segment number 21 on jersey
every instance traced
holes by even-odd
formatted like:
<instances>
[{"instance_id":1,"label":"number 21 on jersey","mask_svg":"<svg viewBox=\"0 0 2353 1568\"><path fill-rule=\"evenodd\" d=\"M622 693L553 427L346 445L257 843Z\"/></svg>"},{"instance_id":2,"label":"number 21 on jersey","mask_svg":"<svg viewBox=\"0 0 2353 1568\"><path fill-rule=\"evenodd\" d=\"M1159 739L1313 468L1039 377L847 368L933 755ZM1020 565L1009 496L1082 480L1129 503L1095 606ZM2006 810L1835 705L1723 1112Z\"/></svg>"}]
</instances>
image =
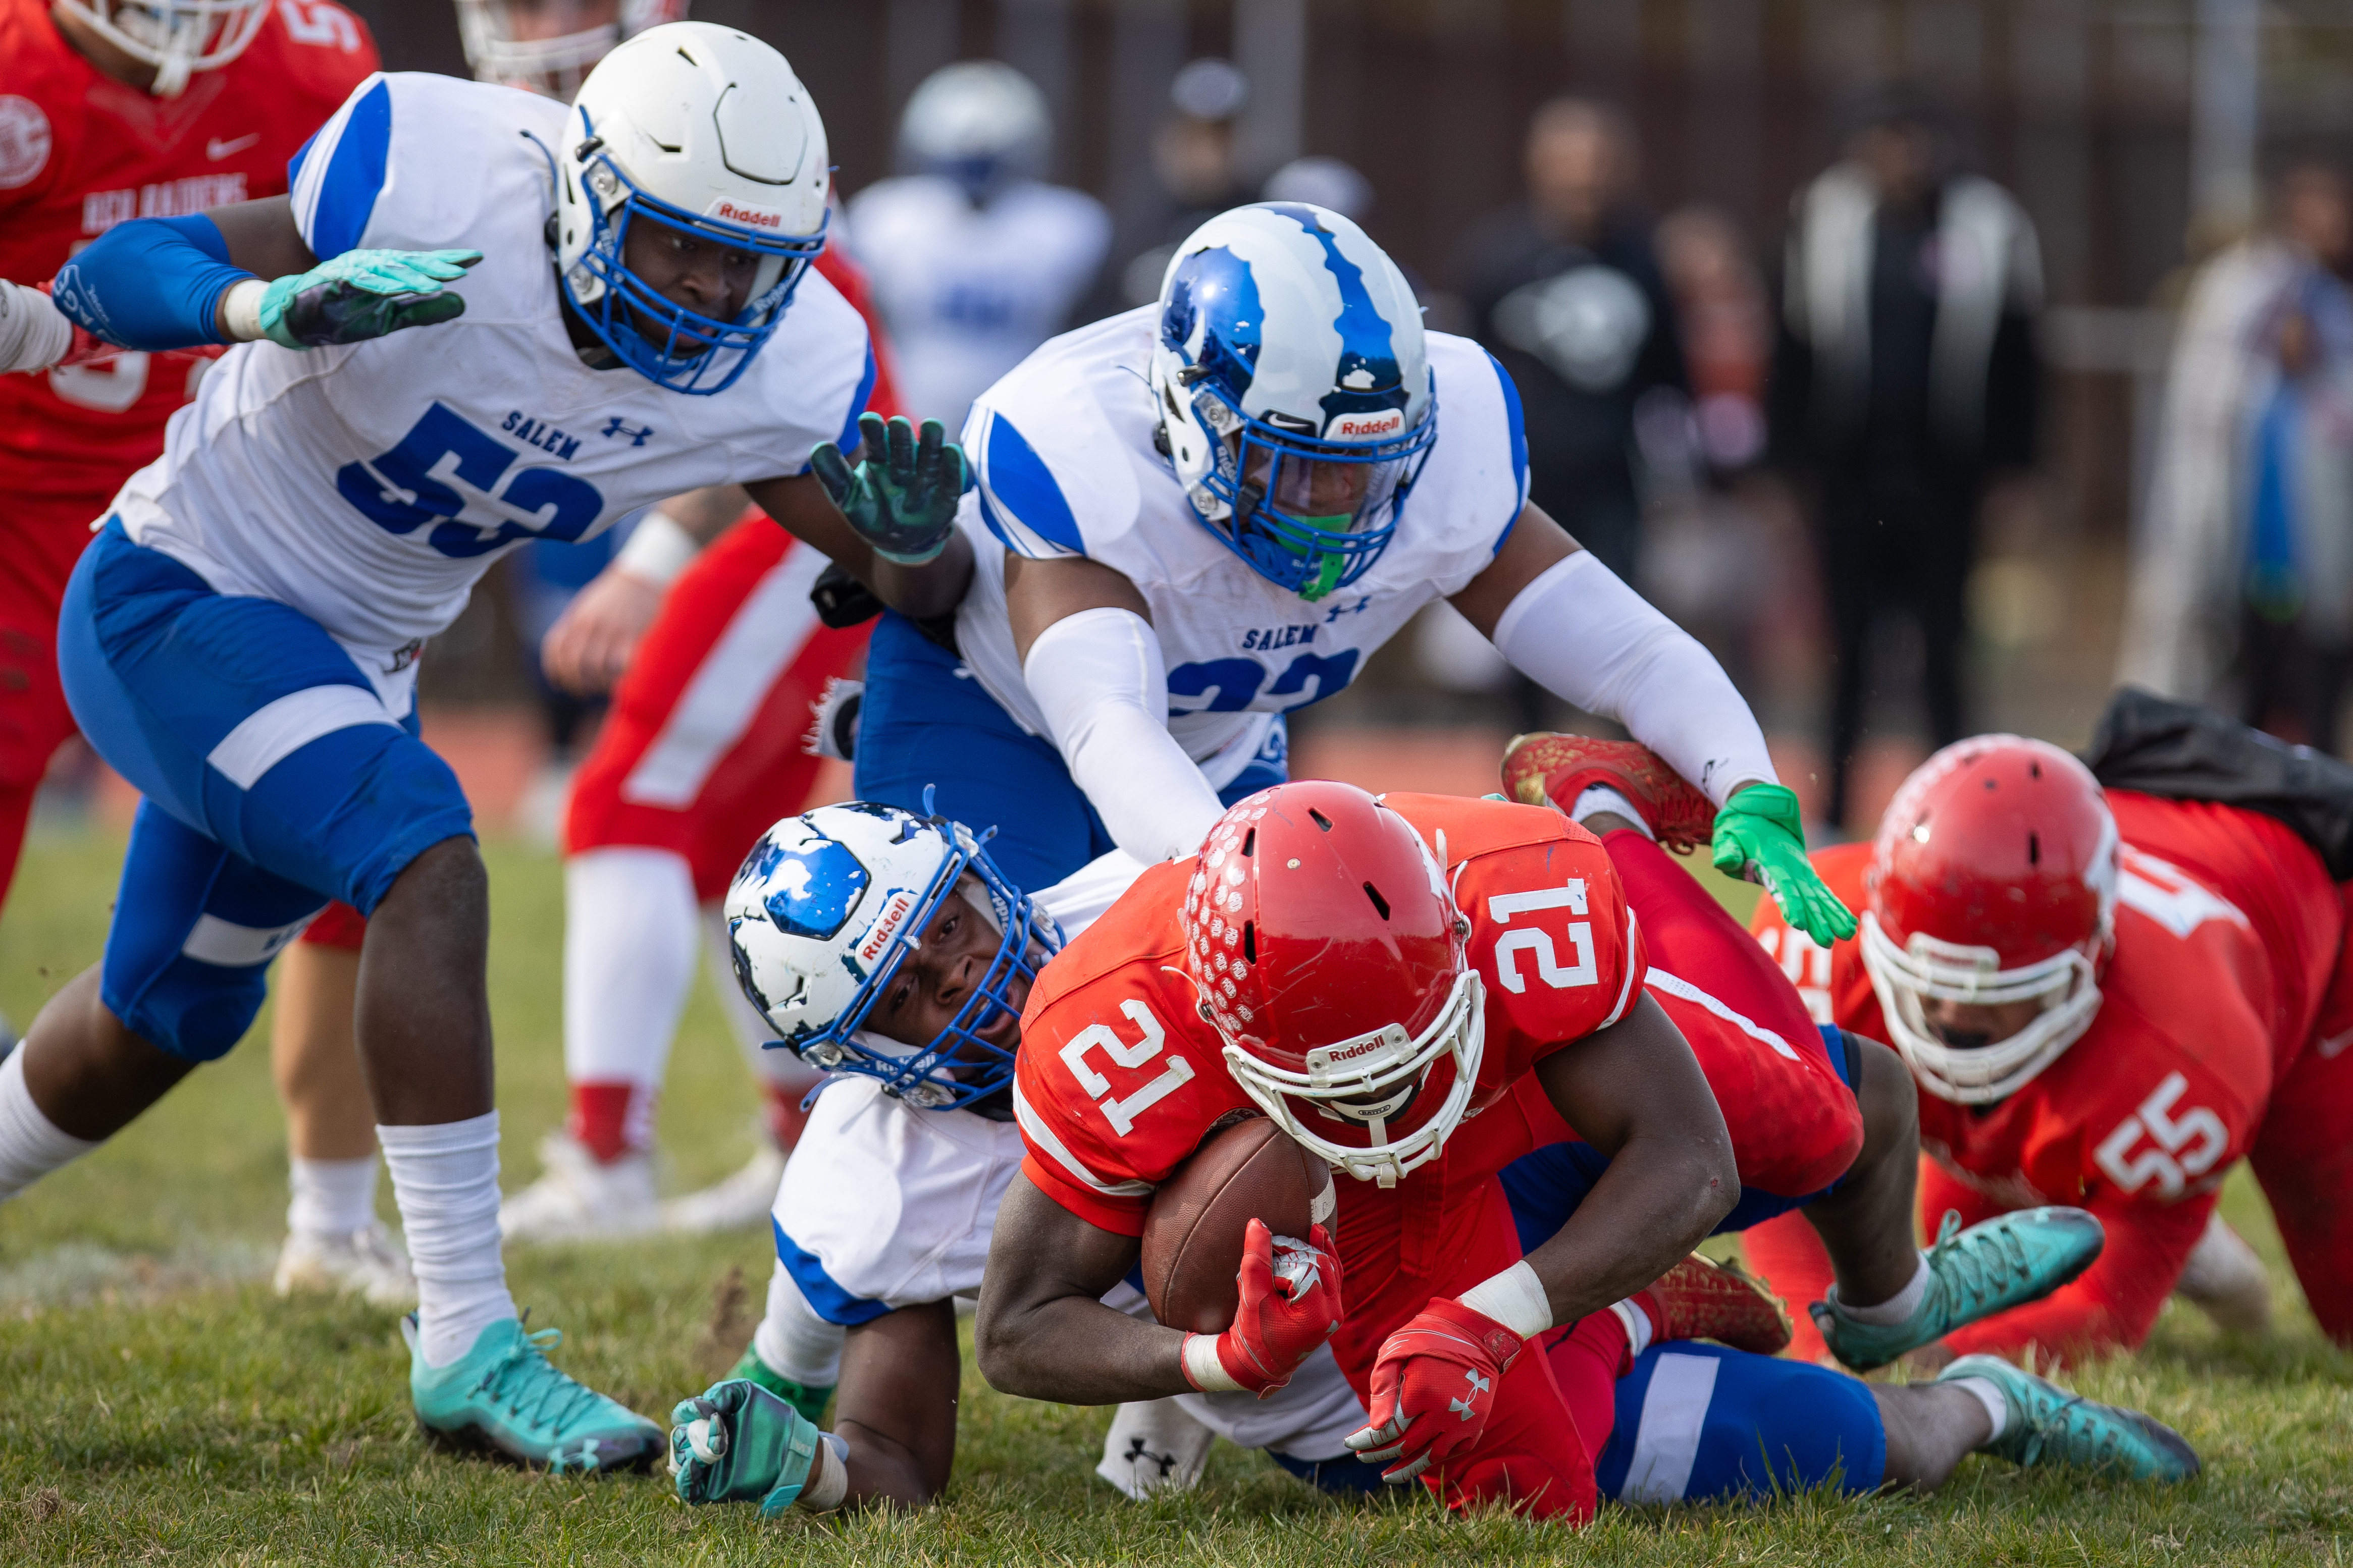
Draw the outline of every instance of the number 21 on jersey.
<instances>
[{"instance_id":1,"label":"number 21 on jersey","mask_svg":"<svg viewBox=\"0 0 2353 1568\"><path fill-rule=\"evenodd\" d=\"M1194 1072L1185 1057L1169 1056L1160 1074L1124 1098L1113 1096L1111 1080L1089 1064L1088 1054L1099 1048L1109 1062L1127 1070L1140 1068L1161 1056L1165 1042L1165 1029L1142 999L1123 1002L1120 1011L1139 1029L1142 1038L1130 1045L1110 1025L1098 1023L1077 1034L1060 1049L1060 1057L1089 1100L1094 1100L1118 1137L1128 1137L1141 1113L1194 1078Z\"/></svg>"}]
</instances>

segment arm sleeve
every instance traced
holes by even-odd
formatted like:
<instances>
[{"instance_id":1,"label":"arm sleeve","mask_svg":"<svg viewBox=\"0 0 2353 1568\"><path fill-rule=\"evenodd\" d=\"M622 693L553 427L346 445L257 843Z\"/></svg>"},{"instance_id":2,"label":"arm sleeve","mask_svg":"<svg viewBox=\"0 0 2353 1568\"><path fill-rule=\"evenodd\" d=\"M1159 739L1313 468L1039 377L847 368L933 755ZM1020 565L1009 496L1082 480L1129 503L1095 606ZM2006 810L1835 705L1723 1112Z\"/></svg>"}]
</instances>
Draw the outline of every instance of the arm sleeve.
<instances>
[{"instance_id":1,"label":"arm sleeve","mask_svg":"<svg viewBox=\"0 0 2353 1568\"><path fill-rule=\"evenodd\" d=\"M1720 805L1743 782L1778 782L1756 719L1716 660L1700 644L1630 589L1588 552L1577 551L1538 575L1509 604L1494 627L1493 645L1513 666L1560 698L1593 714L1614 720Z\"/></svg>"},{"instance_id":2,"label":"arm sleeve","mask_svg":"<svg viewBox=\"0 0 2353 1568\"><path fill-rule=\"evenodd\" d=\"M135 220L116 226L70 260L56 278L52 296L58 310L102 341L125 348L154 352L230 342L216 330L219 297L232 285L255 275L230 264L226 239L211 218L199 214L176 218Z\"/></svg>"},{"instance_id":3,"label":"arm sleeve","mask_svg":"<svg viewBox=\"0 0 2353 1568\"><path fill-rule=\"evenodd\" d=\"M1147 864L1192 853L1224 809L1214 790L1168 731L1166 675L1158 639L1144 618L1126 609L1099 606L1051 624L1034 642L1023 666L1024 678L1072 775L1120 848Z\"/></svg>"}]
</instances>

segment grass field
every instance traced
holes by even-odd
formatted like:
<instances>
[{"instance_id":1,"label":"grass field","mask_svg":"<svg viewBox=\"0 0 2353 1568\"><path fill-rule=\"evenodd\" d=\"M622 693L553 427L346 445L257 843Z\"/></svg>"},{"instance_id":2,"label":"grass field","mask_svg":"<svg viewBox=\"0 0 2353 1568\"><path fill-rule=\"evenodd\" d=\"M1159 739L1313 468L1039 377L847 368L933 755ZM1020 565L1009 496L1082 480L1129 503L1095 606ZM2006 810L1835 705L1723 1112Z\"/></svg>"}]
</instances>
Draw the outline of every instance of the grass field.
<instances>
[{"instance_id":1,"label":"grass field","mask_svg":"<svg viewBox=\"0 0 2353 1568\"><path fill-rule=\"evenodd\" d=\"M1936 1564L2338 1562L2353 1555L2353 1363L2314 1331L2252 1188L2234 1181L2228 1211L2273 1263L2284 1309L2282 1331L2261 1344L2221 1340L2194 1312L2169 1312L2145 1354L2082 1378L2086 1392L2148 1407L2189 1435L2209 1465L2200 1483L2161 1493L1970 1461L1934 1499L1792 1497L1767 1509L1610 1510L1577 1536L1498 1518L1450 1521L1417 1496L1370 1508L1326 1501L1257 1457L1221 1448L1198 1492L1139 1508L1090 1476L1106 1415L1005 1399L967 1371L962 1447L947 1504L918 1515L762 1524L746 1510L684 1510L659 1478L556 1482L427 1449L408 1416L403 1352L388 1315L354 1306L277 1301L265 1282L283 1213L284 1139L259 1029L235 1055L201 1072L113 1144L0 1211L0 1563L364 1563L1136 1562L1340 1563L1546 1562ZM561 1364L656 1415L734 1358L770 1263L765 1236L521 1254L512 1258L516 1297L567 1334ZM553 858L494 843L492 985L510 1183L535 1170L534 1142L563 1111L559 1030L560 877ZM53 989L99 956L121 844L93 835L36 840L0 930L0 1006L22 1026ZM729 1171L751 1147L749 1083L708 997L696 999L661 1110L673 1187L693 1186Z\"/></svg>"}]
</instances>

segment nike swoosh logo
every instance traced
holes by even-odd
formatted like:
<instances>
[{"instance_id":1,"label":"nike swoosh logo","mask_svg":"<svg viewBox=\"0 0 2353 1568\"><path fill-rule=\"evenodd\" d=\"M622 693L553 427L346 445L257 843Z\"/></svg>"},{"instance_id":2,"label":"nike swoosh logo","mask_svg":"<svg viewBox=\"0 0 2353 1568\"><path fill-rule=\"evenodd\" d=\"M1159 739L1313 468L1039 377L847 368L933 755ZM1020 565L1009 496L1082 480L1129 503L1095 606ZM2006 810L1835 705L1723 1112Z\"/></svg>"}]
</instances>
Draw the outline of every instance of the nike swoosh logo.
<instances>
[{"instance_id":1,"label":"nike swoosh logo","mask_svg":"<svg viewBox=\"0 0 2353 1568\"><path fill-rule=\"evenodd\" d=\"M2316 1043L2319 1055L2325 1059L2333 1058L2343 1052L2349 1044L2353 1044L2353 1030L2347 1030L2319 1039Z\"/></svg>"},{"instance_id":2,"label":"nike swoosh logo","mask_svg":"<svg viewBox=\"0 0 2353 1568\"><path fill-rule=\"evenodd\" d=\"M253 132L227 142L217 138L208 140L206 150L208 160L219 161L257 143L260 139L260 133Z\"/></svg>"}]
</instances>

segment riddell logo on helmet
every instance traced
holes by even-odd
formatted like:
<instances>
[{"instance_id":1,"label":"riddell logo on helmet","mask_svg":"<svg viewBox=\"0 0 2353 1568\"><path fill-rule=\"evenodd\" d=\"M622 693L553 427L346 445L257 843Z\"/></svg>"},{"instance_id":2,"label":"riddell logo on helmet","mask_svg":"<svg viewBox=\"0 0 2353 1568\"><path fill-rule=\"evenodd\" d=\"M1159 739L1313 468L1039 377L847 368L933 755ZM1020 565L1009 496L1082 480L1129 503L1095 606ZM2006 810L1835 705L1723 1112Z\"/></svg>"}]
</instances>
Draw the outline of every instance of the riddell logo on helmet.
<instances>
[{"instance_id":1,"label":"riddell logo on helmet","mask_svg":"<svg viewBox=\"0 0 2353 1568\"><path fill-rule=\"evenodd\" d=\"M786 219L781 212L742 205L722 197L705 214L709 217L745 226L765 229L782 230Z\"/></svg>"},{"instance_id":2,"label":"riddell logo on helmet","mask_svg":"<svg viewBox=\"0 0 2353 1568\"><path fill-rule=\"evenodd\" d=\"M860 961L870 964L876 960L914 905L913 896L903 889L895 893L870 931L867 938L857 952Z\"/></svg>"},{"instance_id":3,"label":"riddell logo on helmet","mask_svg":"<svg viewBox=\"0 0 2353 1568\"><path fill-rule=\"evenodd\" d=\"M1386 436L1397 433L1404 427L1405 419L1404 411L1393 409L1377 414L1342 416L1330 430L1329 436L1356 438Z\"/></svg>"},{"instance_id":4,"label":"riddell logo on helmet","mask_svg":"<svg viewBox=\"0 0 2353 1568\"><path fill-rule=\"evenodd\" d=\"M1377 1037L1335 1047L1324 1054L1326 1064L1336 1064L1355 1059L1368 1053L1387 1047L1391 1043L1385 1037Z\"/></svg>"}]
</instances>

